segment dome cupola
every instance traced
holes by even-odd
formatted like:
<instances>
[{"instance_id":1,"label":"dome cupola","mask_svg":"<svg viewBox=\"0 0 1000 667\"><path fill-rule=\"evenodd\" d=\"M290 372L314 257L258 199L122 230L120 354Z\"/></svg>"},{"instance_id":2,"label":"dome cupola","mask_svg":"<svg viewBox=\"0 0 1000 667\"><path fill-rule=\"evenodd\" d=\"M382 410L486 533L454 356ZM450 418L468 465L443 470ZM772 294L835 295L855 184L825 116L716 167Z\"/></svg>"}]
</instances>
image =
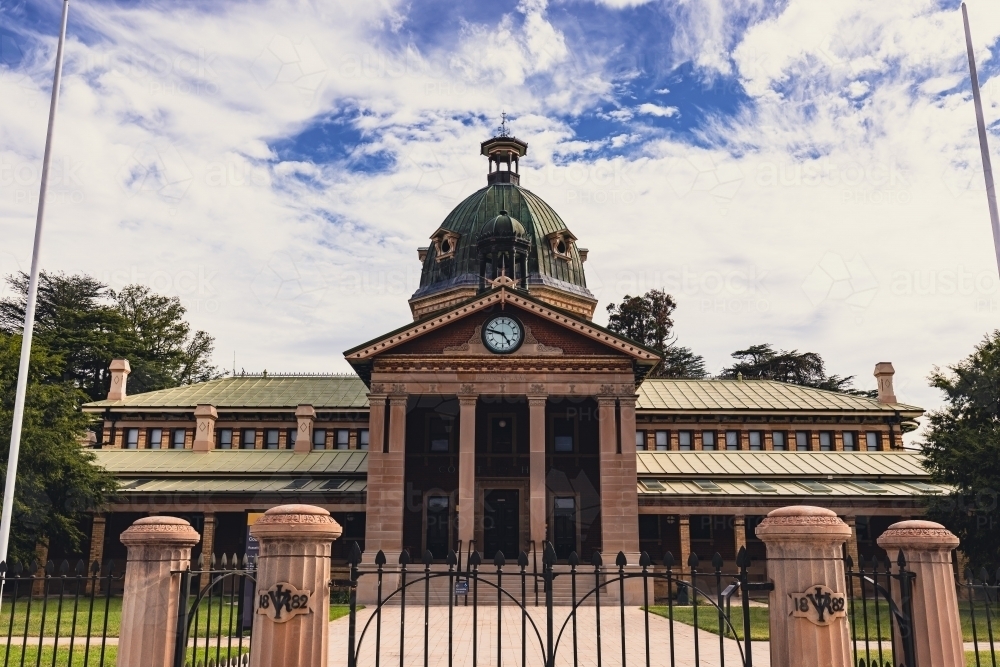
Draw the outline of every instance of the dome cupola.
<instances>
[{"instance_id":1,"label":"dome cupola","mask_svg":"<svg viewBox=\"0 0 1000 667\"><path fill-rule=\"evenodd\" d=\"M415 320L474 297L502 275L512 279L514 286L551 305L587 318L592 317L597 301L587 287L583 267L588 251L577 246L577 240L555 210L533 192L519 186L518 160L527 154L527 143L510 135L505 115L497 135L481 144L481 153L489 162L487 186L472 194L454 208L430 237L431 245L417 249L423 265L419 287L409 301Z\"/></svg>"}]
</instances>

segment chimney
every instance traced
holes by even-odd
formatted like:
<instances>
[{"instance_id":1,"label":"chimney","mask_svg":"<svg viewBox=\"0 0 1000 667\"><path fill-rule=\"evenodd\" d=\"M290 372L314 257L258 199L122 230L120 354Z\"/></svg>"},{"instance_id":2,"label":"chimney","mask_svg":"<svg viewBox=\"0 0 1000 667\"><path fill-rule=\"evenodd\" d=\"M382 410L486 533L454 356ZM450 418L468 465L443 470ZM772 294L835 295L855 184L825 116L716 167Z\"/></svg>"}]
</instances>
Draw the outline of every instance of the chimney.
<instances>
[{"instance_id":1,"label":"chimney","mask_svg":"<svg viewBox=\"0 0 1000 667\"><path fill-rule=\"evenodd\" d=\"M893 382L894 368L890 362L878 362L875 367L874 375L877 381L878 401L881 403L896 403L897 399L894 393Z\"/></svg>"},{"instance_id":2,"label":"chimney","mask_svg":"<svg viewBox=\"0 0 1000 667\"><path fill-rule=\"evenodd\" d=\"M107 400L116 401L124 399L127 394L126 388L127 378L131 371L129 362L125 359L115 359L110 363L111 380L111 384L109 392L107 396Z\"/></svg>"}]
</instances>

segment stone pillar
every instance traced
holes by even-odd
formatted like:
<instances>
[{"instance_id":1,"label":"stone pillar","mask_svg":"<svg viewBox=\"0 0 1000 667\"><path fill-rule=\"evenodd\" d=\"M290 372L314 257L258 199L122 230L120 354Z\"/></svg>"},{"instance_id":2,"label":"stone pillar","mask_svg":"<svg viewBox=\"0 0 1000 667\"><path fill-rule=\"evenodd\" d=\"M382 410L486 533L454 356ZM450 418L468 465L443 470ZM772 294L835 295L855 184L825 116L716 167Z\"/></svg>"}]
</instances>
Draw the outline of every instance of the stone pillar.
<instances>
[{"instance_id":1,"label":"stone pillar","mask_svg":"<svg viewBox=\"0 0 1000 667\"><path fill-rule=\"evenodd\" d=\"M623 533L618 516L618 505L620 498L617 446L617 433L615 416L616 398L607 396L602 396L597 398L598 406L598 418L601 510L602 545L601 551L604 556L605 563L613 563L622 543Z\"/></svg>"},{"instance_id":2,"label":"stone pillar","mask_svg":"<svg viewBox=\"0 0 1000 667\"><path fill-rule=\"evenodd\" d=\"M735 515L733 521L734 543L734 553L738 555L741 548L746 547L746 519L745 515Z\"/></svg>"},{"instance_id":3,"label":"stone pillar","mask_svg":"<svg viewBox=\"0 0 1000 667\"><path fill-rule=\"evenodd\" d=\"M546 459L546 420L545 409L547 400L545 396L528 396L529 412L529 453L530 475L529 496L530 500L529 513L530 527L529 538L534 542L537 550L541 551L543 542L547 539L547 495L545 463Z\"/></svg>"},{"instance_id":4,"label":"stone pillar","mask_svg":"<svg viewBox=\"0 0 1000 667\"><path fill-rule=\"evenodd\" d=\"M951 553L959 544L959 539L940 524L922 520L910 520L892 524L876 541L885 550L894 564L899 550L904 554L907 570L916 574L912 588L913 625L917 664L938 667L961 667L965 665L963 641ZM902 655L898 626L893 655ZM892 592L897 605L901 604L899 587L894 585Z\"/></svg>"},{"instance_id":5,"label":"stone pillar","mask_svg":"<svg viewBox=\"0 0 1000 667\"><path fill-rule=\"evenodd\" d=\"M316 411L312 405L303 404L297 406L295 413L297 421L297 430L296 441L294 447L295 452L301 454L309 453L312 449L313 426L316 418ZM371 419L374 420L374 410L371 415Z\"/></svg>"},{"instance_id":6,"label":"stone pillar","mask_svg":"<svg viewBox=\"0 0 1000 667\"><path fill-rule=\"evenodd\" d=\"M690 556L691 552L690 523L690 515L679 515L679 531L680 553L675 563L675 570L682 573L688 572L688 566L687 562Z\"/></svg>"},{"instance_id":7,"label":"stone pillar","mask_svg":"<svg viewBox=\"0 0 1000 667\"><path fill-rule=\"evenodd\" d=\"M203 527L201 543L202 545L202 553L204 557L206 566L210 564L212 555L214 554L214 541L216 529L216 518L214 512L205 512L203 515Z\"/></svg>"},{"instance_id":8,"label":"stone pillar","mask_svg":"<svg viewBox=\"0 0 1000 667\"><path fill-rule=\"evenodd\" d=\"M198 404L194 411L196 422L195 434L192 446L193 451L209 451L215 448L215 423L218 417L217 409L214 406L205 404Z\"/></svg>"},{"instance_id":9,"label":"stone pillar","mask_svg":"<svg viewBox=\"0 0 1000 667\"><path fill-rule=\"evenodd\" d=\"M850 536L850 528L832 511L824 508L807 506L792 506L773 510L756 529L756 533L765 543L767 550L767 573L774 585L770 598L770 651L772 667L800 667L804 665L822 665L826 667L850 667L852 654L846 612L845 573L842 555L842 545ZM833 612L827 607L820 613L805 595L816 593L818 587L821 594L831 594L837 611Z\"/></svg>"},{"instance_id":10,"label":"stone pillar","mask_svg":"<svg viewBox=\"0 0 1000 667\"><path fill-rule=\"evenodd\" d=\"M173 667L176 644L176 629L181 576L171 573L187 568L190 564L191 548L199 542L199 535L186 520L165 516L153 516L138 520L119 537L128 550L117 661L117 667Z\"/></svg>"},{"instance_id":11,"label":"stone pillar","mask_svg":"<svg viewBox=\"0 0 1000 667\"><path fill-rule=\"evenodd\" d=\"M476 409L478 396L458 396L460 406L459 425L459 465L458 516L458 538L461 542L463 551L468 552L469 546L475 538L475 458L476 454L475 431ZM481 550L481 544L476 547Z\"/></svg>"},{"instance_id":12,"label":"stone pillar","mask_svg":"<svg viewBox=\"0 0 1000 667\"><path fill-rule=\"evenodd\" d=\"M391 503L398 502L397 498L401 498L401 490L388 488L384 480L383 464L384 460L385 424L387 396L381 394L369 394L369 450L367 454L366 520L365 549L362 561L367 565L373 565L377 552L381 549L398 549L401 542L401 535L394 534L383 529L383 513L391 511ZM360 577L358 588L358 602L365 604L373 604L376 600L376 585L371 576Z\"/></svg>"},{"instance_id":13,"label":"stone pillar","mask_svg":"<svg viewBox=\"0 0 1000 667\"><path fill-rule=\"evenodd\" d=\"M619 413L619 439L622 451L615 455L618 480L617 489L613 496L616 506L615 512L612 516L619 525L621 530L618 547L614 552L623 551L630 566L638 567L640 556L638 528L637 453L635 447L636 418L635 413L636 395L626 395L618 397ZM642 581L636 577L625 582L626 604L642 604ZM602 486L602 508L609 497Z\"/></svg>"},{"instance_id":14,"label":"stone pillar","mask_svg":"<svg viewBox=\"0 0 1000 667\"><path fill-rule=\"evenodd\" d=\"M857 516L848 516L843 519L849 527L851 531L851 536L847 541L845 547L846 554L851 558L855 568L859 567L859 557L857 533Z\"/></svg>"},{"instance_id":15,"label":"stone pillar","mask_svg":"<svg viewBox=\"0 0 1000 667\"><path fill-rule=\"evenodd\" d=\"M93 518L91 530L89 555L86 564L86 571L89 575L92 564L96 561L103 567L103 550L106 531L106 516L99 514L95 514ZM89 593L94 582L92 580L88 580L86 592ZM100 584L97 582L98 593Z\"/></svg>"},{"instance_id":16,"label":"stone pillar","mask_svg":"<svg viewBox=\"0 0 1000 667\"><path fill-rule=\"evenodd\" d=\"M257 564L257 581L250 667L269 667L275 665L294 665L298 667L327 667L329 655L329 593L331 545L343 532L327 510L309 505L283 505L268 510L251 528L251 534L260 542Z\"/></svg>"}]
</instances>

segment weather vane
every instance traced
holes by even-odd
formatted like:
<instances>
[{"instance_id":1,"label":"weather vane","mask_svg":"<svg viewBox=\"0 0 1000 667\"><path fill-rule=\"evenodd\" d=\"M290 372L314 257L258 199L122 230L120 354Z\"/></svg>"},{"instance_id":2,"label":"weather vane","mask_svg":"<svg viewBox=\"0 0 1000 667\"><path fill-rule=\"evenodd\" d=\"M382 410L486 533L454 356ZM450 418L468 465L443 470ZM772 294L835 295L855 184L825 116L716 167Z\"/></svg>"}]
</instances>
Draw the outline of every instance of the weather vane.
<instances>
[{"instance_id":1,"label":"weather vane","mask_svg":"<svg viewBox=\"0 0 1000 667\"><path fill-rule=\"evenodd\" d=\"M502 113L502 121L501 125L497 128L499 137L506 137L510 136L509 133L506 122L506 114L504 110Z\"/></svg>"}]
</instances>

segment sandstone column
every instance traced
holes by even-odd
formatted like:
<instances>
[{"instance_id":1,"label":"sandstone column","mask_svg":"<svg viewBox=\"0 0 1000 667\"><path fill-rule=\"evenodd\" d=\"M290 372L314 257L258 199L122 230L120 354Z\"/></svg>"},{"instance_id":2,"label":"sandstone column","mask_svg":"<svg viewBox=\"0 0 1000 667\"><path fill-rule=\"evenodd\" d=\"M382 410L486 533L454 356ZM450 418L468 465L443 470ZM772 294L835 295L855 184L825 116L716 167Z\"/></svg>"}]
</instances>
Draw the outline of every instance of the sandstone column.
<instances>
[{"instance_id":1,"label":"sandstone column","mask_svg":"<svg viewBox=\"0 0 1000 667\"><path fill-rule=\"evenodd\" d=\"M850 536L850 528L832 511L824 508L807 506L792 506L771 511L755 532L765 543L767 550L767 573L775 587L770 596L770 651L772 667L800 667L804 665L822 665L826 667L849 667L851 663L850 637L846 614L845 574L842 556L842 545Z\"/></svg>"},{"instance_id":2,"label":"sandstone column","mask_svg":"<svg viewBox=\"0 0 1000 667\"><path fill-rule=\"evenodd\" d=\"M118 667L173 667L176 642L176 631L181 575L171 573L187 568L190 564L191 549L200 539L198 533L183 519L165 516L152 516L138 520L119 537L128 550L117 661Z\"/></svg>"},{"instance_id":3,"label":"sandstone column","mask_svg":"<svg viewBox=\"0 0 1000 667\"><path fill-rule=\"evenodd\" d=\"M214 512L204 512L203 517L202 546L202 552L207 566L211 563L211 559L214 553L214 547L216 527L216 517Z\"/></svg>"},{"instance_id":4,"label":"sandstone column","mask_svg":"<svg viewBox=\"0 0 1000 667\"><path fill-rule=\"evenodd\" d=\"M543 543L547 538L546 524L547 520L547 496L545 463L546 459L546 426L545 409L547 400L545 396L528 396L529 412L529 443L530 485L529 495L530 499L529 513L530 527L530 539L534 542L536 549L541 550Z\"/></svg>"},{"instance_id":5,"label":"sandstone column","mask_svg":"<svg viewBox=\"0 0 1000 667\"><path fill-rule=\"evenodd\" d=\"M601 550L605 563L614 563L617 553L621 548L623 528L617 515L620 495L617 454L617 436L615 418L616 398L607 396L601 396L597 398L598 406L600 480L602 546Z\"/></svg>"},{"instance_id":6,"label":"sandstone column","mask_svg":"<svg viewBox=\"0 0 1000 667\"><path fill-rule=\"evenodd\" d=\"M377 552L393 543L393 548L398 548L398 543L392 542L394 536L383 530L382 514L395 496L384 482L383 468L386 408L387 398L384 394L372 393L368 395L370 408L369 419L369 449L366 455L367 466L365 551L363 555L363 562L367 565L373 565ZM357 594L359 603L374 604L377 596L374 576L360 577Z\"/></svg>"},{"instance_id":7,"label":"sandstone column","mask_svg":"<svg viewBox=\"0 0 1000 667\"><path fill-rule=\"evenodd\" d=\"M892 524L877 540L879 546L885 549L894 564L899 550L904 556L907 570L916 574L912 588L913 625L917 664L938 667L961 667L965 665L963 642L951 553L959 544L958 538L938 523L920 520L910 520ZM893 648L896 655L903 655L897 626L897 641ZM900 588L894 585L892 592L896 605L900 604Z\"/></svg>"},{"instance_id":8,"label":"sandstone column","mask_svg":"<svg viewBox=\"0 0 1000 667\"><path fill-rule=\"evenodd\" d=\"M468 552L469 546L475 538L475 428L477 395L458 396L460 406L459 427L459 470L458 513L458 537L464 551Z\"/></svg>"},{"instance_id":9,"label":"sandstone column","mask_svg":"<svg viewBox=\"0 0 1000 667\"><path fill-rule=\"evenodd\" d=\"M298 667L325 667L328 663L330 557L332 542L341 535L341 528L325 509L308 505L283 505L268 510L251 528L251 533L260 543L257 565L257 581L253 628L253 646L250 663L251 667L270 667L276 665L294 665Z\"/></svg>"}]
</instances>

